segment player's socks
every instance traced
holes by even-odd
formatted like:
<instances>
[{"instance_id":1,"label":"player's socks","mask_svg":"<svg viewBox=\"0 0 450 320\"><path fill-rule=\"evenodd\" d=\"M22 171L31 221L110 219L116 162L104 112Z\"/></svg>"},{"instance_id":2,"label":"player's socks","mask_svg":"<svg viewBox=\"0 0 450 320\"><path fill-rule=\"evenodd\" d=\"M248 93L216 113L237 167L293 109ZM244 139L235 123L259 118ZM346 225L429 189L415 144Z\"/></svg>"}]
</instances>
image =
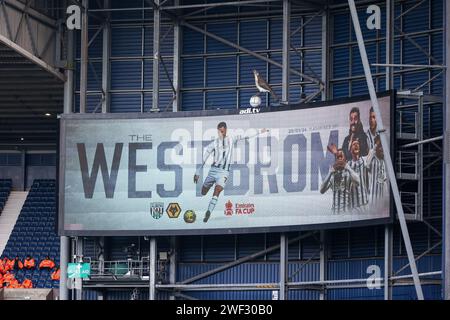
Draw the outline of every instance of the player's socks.
<instances>
[{"instance_id":1,"label":"player's socks","mask_svg":"<svg viewBox=\"0 0 450 320\"><path fill-rule=\"evenodd\" d=\"M209 213L210 212L213 212L218 200L218 197L217 196L213 196L211 200L210 201L208 208Z\"/></svg>"}]
</instances>

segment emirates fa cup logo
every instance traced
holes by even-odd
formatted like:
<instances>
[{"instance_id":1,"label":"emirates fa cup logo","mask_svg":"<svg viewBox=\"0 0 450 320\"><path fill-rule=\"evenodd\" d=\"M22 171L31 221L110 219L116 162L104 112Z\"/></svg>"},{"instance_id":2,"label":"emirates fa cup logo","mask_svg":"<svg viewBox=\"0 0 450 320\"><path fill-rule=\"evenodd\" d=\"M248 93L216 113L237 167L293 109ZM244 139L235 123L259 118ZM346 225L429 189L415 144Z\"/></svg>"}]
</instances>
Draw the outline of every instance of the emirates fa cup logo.
<instances>
[{"instance_id":1,"label":"emirates fa cup logo","mask_svg":"<svg viewBox=\"0 0 450 320\"><path fill-rule=\"evenodd\" d=\"M225 205L225 209L224 214L227 216L231 216L233 213L233 205L231 201L229 199L228 201Z\"/></svg>"}]
</instances>

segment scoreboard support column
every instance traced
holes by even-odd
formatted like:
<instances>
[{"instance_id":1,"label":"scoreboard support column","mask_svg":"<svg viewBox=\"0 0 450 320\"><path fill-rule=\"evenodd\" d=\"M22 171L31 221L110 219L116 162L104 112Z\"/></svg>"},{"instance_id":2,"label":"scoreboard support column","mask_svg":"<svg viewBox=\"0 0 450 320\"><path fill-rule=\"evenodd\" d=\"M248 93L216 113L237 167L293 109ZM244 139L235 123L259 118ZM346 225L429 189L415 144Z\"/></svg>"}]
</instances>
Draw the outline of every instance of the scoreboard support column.
<instances>
[{"instance_id":1,"label":"scoreboard support column","mask_svg":"<svg viewBox=\"0 0 450 320\"><path fill-rule=\"evenodd\" d=\"M157 262L156 264L157 258L157 245L156 238L151 236L150 241L149 263L149 300L156 300L156 272Z\"/></svg>"},{"instance_id":2,"label":"scoreboard support column","mask_svg":"<svg viewBox=\"0 0 450 320\"><path fill-rule=\"evenodd\" d=\"M444 19L445 27L444 26L445 34L445 63L447 66L445 80L445 84L446 92L445 90L444 127L444 163L443 165L444 169L444 175L443 188L444 192L443 201L443 216L444 230L443 235L444 239L443 252L443 260L442 264L443 268L443 285L444 299L450 300L450 218L450 73L449 69L450 59L450 34L449 29L450 5L448 1L444 1L445 11Z\"/></svg>"}]
</instances>

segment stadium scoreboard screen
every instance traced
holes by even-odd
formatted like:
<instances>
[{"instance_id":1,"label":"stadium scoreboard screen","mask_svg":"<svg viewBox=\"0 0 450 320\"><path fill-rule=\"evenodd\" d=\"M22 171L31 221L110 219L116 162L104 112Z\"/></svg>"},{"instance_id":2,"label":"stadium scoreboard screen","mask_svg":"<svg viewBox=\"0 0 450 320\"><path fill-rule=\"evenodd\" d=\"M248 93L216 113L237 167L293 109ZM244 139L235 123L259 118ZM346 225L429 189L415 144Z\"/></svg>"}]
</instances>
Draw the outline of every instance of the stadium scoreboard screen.
<instances>
[{"instance_id":1,"label":"stadium scoreboard screen","mask_svg":"<svg viewBox=\"0 0 450 320\"><path fill-rule=\"evenodd\" d=\"M62 235L170 235L283 231L383 223L391 220L391 202L389 185L383 152L388 146L380 146L379 133L370 100L353 100L322 103L306 106L234 110L144 114L74 114L62 115L60 128L59 229ZM393 94L386 93L378 95L385 132L391 141Z\"/></svg>"}]
</instances>

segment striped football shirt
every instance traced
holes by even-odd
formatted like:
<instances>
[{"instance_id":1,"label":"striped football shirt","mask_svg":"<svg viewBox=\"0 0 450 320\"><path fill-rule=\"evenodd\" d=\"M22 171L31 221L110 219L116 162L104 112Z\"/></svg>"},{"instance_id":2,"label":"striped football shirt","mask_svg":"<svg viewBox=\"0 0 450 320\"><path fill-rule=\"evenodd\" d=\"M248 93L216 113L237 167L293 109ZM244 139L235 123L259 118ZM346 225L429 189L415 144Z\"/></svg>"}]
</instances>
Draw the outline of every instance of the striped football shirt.
<instances>
[{"instance_id":1,"label":"striped football shirt","mask_svg":"<svg viewBox=\"0 0 450 320\"><path fill-rule=\"evenodd\" d=\"M329 189L331 189L333 193L332 203L332 207L331 209L333 213L341 213L346 211L352 208L351 197L351 191L353 187L357 186L359 182L358 177L348 166L344 169L335 171L334 172L330 171L328 175L325 179L321 187L321 193L325 193Z\"/></svg>"},{"instance_id":2,"label":"striped football shirt","mask_svg":"<svg viewBox=\"0 0 450 320\"><path fill-rule=\"evenodd\" d=\"M202 168L212 153L213 157L213 162L212 166L225 170L229 171L230 165L232 161L233 152L234 146L237 141L242 140L249 139L256 136L260 134L259 129L256 134L245 136L238 135L234 136L230 136L228 135L224 137L219 137L213 140L206 148L203 155L203 161L201 167L197 170L196 174L199 174L200 169Z\"/></svg>"},{"instance_id":3,"label":"striped football shirt","mask_svg":"<svg viewBox=\"0 0 450 320\"><path fill-rule=\"evenodd\" d=\"M351 191L351 195L350 196L353 208L357 208L363 206L367 204L369 200L369 172L367 164L365 157L361 157L357 160L351 160L348 162L351 169L358 175L360 182L359 186L354 186Z\"/></svg>"}]
</instances>

